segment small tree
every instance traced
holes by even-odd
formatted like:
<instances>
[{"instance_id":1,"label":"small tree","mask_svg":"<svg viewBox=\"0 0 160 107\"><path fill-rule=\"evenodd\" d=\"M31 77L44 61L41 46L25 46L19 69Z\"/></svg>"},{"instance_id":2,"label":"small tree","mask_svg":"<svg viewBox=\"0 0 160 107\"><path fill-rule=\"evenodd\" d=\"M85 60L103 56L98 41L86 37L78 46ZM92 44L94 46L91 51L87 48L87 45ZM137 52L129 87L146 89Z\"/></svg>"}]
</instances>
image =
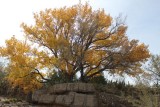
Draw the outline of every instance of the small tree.
<instances>
[{"instance_id":1,"label":"small tree","mask_svg":"<svg viewBox=\"0 0 160 107\"><path fill-rule=\"evenodd\" d=\"M126 73L129 75L136 75L142 72L141 67L142 63L150 56L147 46L138 42L138 40L129 40L126 35L127 26L121 22L119 17L115 20L102 9L94 11L87 3L85 5L81 5L81 4L70 7L65 7L58 9L47 9L34 14L35 25L28 26L24 23L21 25L24 31L27 41L19 41L14 37L6 41L6 47L1 47L1 55L6 57L10 60L9 71L9 78L13 83L24 84L25 87L30 86L30 89L38 87L37 81L43 82L48 81L51 76L55 73L60 72L65 75L68 81L73 81L74 76L80 73L79 81L86 82L92 78L104 72L116 73L122 75L120 74ZM37 84L33 86L28 84Z\"/></svg>"},{"instance_id":2,"label":"small tree","mask_svg":"<svg viewBox=\"0 0 160 107\"><path fill-rule=\"evenodd\" d=\"M151 55L150 59L149 60L148 66L146 68L147 72L148 70L151 75L152 77L152 80L154 80L158 86L160 79L160 55Z\"/></svg>"}]
</instances>

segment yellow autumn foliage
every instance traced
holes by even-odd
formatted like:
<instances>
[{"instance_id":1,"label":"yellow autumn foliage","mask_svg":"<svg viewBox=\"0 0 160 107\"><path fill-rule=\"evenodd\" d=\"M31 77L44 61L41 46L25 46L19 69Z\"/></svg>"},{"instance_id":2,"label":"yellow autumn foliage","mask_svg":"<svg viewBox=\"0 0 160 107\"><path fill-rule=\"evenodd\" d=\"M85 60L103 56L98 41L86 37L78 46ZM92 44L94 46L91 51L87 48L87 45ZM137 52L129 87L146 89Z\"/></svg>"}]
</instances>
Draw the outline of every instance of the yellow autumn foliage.
<instances>
[{"instance_id":1,"label":"yellow autumn foliage","mask_svg":"<svg viewBox=\"0 0 160 107\"><path fill-rule=\"evenodd\" d=\"M34 90L42 86L41 82L45 82L50 79L50 75L59 72L63 72L66 76L72 82L74 76L80 73L80 80L84 82L89 79L104 72L116 73L121 75L125 73L132 75L136 75L142 72L141 66L150 56L149 52L146 45L140 43L136 40L129 40L126 34L127 26L120 22L113 23L116 21L108 14L103 10L105 9L94 10L87 3L84 5L80 4L69 7L65 7L57 9L47 9L34 14L35 24L33 25L28 25L24 23L21 24L26 40L22 41L18 40L14 37L6 41L6 46L0 48L0 52L1 56L8 58L9 62L8 70L9 74L8 79L16 86L18 85L23 88L25 92Z\"/></svg>"}]
</instances>

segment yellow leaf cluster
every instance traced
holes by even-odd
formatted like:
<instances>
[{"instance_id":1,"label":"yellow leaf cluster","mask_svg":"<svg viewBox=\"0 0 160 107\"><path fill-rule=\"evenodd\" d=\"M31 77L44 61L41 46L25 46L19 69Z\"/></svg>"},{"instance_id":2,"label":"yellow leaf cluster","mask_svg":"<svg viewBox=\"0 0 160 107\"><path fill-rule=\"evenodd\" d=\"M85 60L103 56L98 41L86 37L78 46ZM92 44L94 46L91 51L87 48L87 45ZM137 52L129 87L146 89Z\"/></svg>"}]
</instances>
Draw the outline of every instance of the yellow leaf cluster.
<instances>
[{"instance_id":1,"label":"yellow leaf cluster","mask_svg":"<svg viewBox=\"0 0 160 107\"><path fill-rule=\"evenodd\" d=\"M8 58L9 60L8 73L9 71L8 80L14 85L12 86L16 86L18 85L22 88L26 87L25 88L25 92L33 91L33 90L41 87L42 85L37 81L38 75L32 75L32 73L36 67L43 68L44 68L44 64L45 65L51 62L49 62L47 63L39 60L39 58L31 56L33 55L32 50L30 45L28 45L26 41L24 42L22 42L18 40L14 37L13 36L10 40L6 40L6 47L1 47L1 55ZM42 52L38 52L40 53L36 54L38 57L43 57L47 55ZM43 67L42 66L43 64ZM26 90L27 89L29 90Z\"/></svg>"},{"instance_id":2,"label":"yellow leaf cluster","mask_svg":"<svg viewBox=\"0 0 160 107\"><path fill-rule=\"evenodd\" d=\"M146 46L143 44L141 44L133 48L127 57L128 60L132 62L137 62L143 59L149 58L150 57L150 53L149 53L147 49L146 51Z\"/></svg>"},{"instance_id":3,"label":"yellow leaf cluster","mask_svg":"<svg viewBox=\"0 0 160 107\"><path fill-rule=\"evenodd\" d=\"M111 26L112 21L112 17L109 16L111 15L106 15L105 11L103 10L99 10L98 13L97 17L98 19L98 26L103 28L104 27L109 28L107 27Z\"/></svg>"},{"instance_id":4,"label":"yellow leaf cluster","mask_svg":"<svg viewBox=\"0 0 160 107\"><path fill-rule=\"evenodd\" d=\"M93 65L98 65L102 59L104 56L105 58L106 52L105 51L99 50L100 51L96 50L90 50L86 52L85 57L85 61L90 64Z\"/></svg>"}]
</instances>

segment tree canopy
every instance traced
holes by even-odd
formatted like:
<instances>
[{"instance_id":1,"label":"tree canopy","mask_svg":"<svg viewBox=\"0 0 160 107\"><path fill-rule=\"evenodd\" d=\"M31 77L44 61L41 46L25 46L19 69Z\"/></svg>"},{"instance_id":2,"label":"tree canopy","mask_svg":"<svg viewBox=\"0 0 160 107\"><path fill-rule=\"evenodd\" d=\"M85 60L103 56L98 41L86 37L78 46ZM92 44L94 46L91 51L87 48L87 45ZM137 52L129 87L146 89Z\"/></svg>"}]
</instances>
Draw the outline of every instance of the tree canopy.
<instances>
[{"instance_id":1,"label":"tree canopy","mask_svg":"<svg viewBox=\"0 0 160 107\"><path fill-rule=\"evenodd\" d=\"M29 25L22 23L21 26L23 29L26 39L23 41L18 40L14 37L6 41L6 46L0 48L1 56L9 58L9 64L8 69L9 73L8 78L13 84L22 86L26 90L33 89L37 88L41 86L40 82L49 81L52 75L56 73L60 73L64 74L67 79L68 77L68 82L72 82L75 75L80 74L79 80L83 82L87 82L92 78L104 72L116 73L121 75L125 73L134 76L144 71L141 68L142 64L151 56L146 45L134 39L133 40L129 40L126 34L127 26L122 22L120 17L115 19L114 19L102 9L97 10L93 10L87 3L84 5L79 4L71 7L66 7L55 9L47 9L34 14L35 24Z\"/></svg>"}]
</instances>

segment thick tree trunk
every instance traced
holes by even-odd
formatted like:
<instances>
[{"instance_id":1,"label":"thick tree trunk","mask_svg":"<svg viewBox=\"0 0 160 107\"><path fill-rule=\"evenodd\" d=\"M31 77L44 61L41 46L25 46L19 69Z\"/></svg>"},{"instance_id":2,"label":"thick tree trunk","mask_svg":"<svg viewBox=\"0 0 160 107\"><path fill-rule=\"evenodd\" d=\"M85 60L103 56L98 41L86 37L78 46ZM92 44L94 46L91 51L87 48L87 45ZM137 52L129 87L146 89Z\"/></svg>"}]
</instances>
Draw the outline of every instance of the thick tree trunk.
<instances>
[{"instance_id":1,"label":"thick tree trunk","mask_svg":"<svg viewBox=\"0 0 160 107\"><path fill-rule=\"evenodd\" d=\"M69 82L73 82L74 80L73 79L73 75L69 75Z\"/></svg>"},{"instance_id":2,"label":"thick tree trunk","mask_svg":"<svg viewBox=\"0 0 160 107\"><path fill-rule=\"evenodd\" d=\"M84 78L84 74L82 70L81 72L80 82L81 80L81 82L85 82Z\"/></svg>"},{"instance_id":3,"label":"thick tree trunk","mask_svg":"<svg viewBox=\"0 0 160 107\"><path fill-rule=\"evenodd\" d=\"M81 64L80 68L80 72L81 76L80 74L80 80L81 82L85 82L85 78L84 74L83 65Z\"/></svg>"}]
</instances>

